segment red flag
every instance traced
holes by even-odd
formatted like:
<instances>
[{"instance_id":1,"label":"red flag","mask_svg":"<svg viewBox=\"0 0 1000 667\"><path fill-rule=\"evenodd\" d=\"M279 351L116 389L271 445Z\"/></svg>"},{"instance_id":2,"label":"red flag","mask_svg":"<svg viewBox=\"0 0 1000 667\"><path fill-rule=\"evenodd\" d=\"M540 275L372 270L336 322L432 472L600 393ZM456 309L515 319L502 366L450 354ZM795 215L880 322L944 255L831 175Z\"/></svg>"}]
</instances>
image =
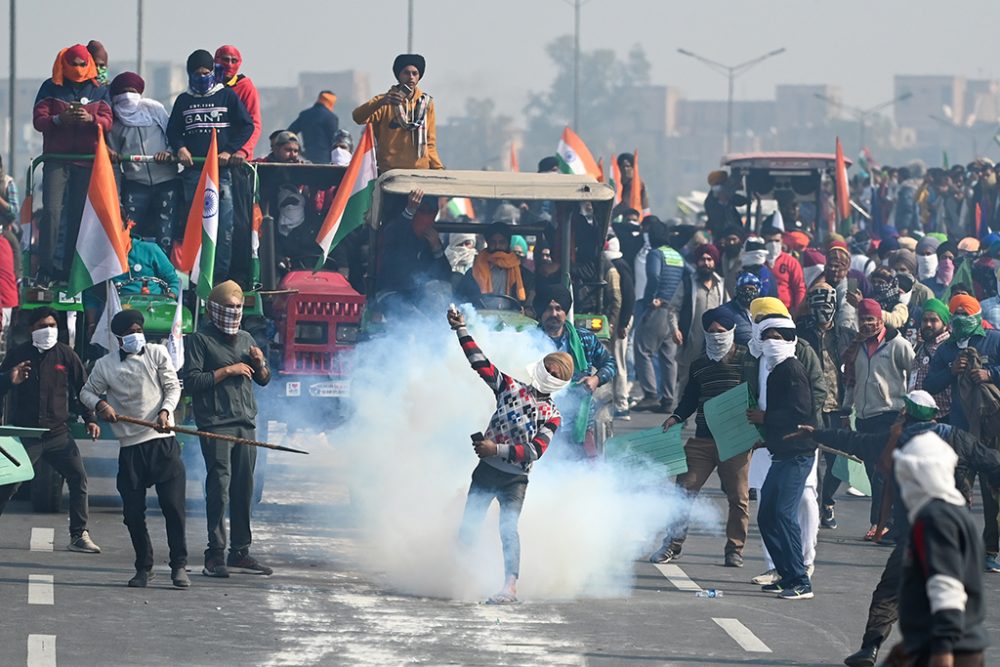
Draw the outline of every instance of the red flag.
<instances>
[{"instance_id":1,"label":"red flag","mask_svg":"<svg viewBox=\"0 0 1000 667\"><path fill-rule=\"evenodd\" d=\"M616 159L612 161L612 177L615 189L615 203L621 203L622 199L622 188L620 168Z\"/></svg>"},{"instance_id":2,"label":"red flag","mask_svg":"<svg viewBox=\"0 0 1000 667\"><path fill-rule=\"evenodd\" d=\"M642 215L644 210L642 203L642 181L641 183L638 161L638 152L636 148L633 154L633 177L631 182L629 206L638 212Z\"/></svg>"},{"instance_id":3,"label":"red flag","mask_svg":"<svg viewBox=\"0 0 1000 667\"><path fill-rule=\"evenodd\" d=\"M836 207L841 220L850 218L851 211L847 170L842 145L838 136L836 142L835 186L836 202Z\"/></svg>"},{"instance_id":4,"label":"red flag","mask_svg":"<svg viewBox=\"0 0 1000 667\"><path fill-rule=\"evenodd\" d=\"M513 141L510 145L510 150L509 161L510 171L515 172L519 172L519 162Z\"/></svg>"}]
</instances>

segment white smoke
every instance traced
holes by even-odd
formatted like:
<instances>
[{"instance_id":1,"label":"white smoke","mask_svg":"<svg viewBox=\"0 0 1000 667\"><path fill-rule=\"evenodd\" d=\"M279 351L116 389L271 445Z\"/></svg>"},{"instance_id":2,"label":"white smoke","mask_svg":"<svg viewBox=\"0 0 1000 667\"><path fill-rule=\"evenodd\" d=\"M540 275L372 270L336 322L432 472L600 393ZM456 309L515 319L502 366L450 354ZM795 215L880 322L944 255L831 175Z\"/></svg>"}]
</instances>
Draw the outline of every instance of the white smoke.
<instances>
[{"instance_id":1,"label":"white smoke","mask_svg":"<svg viewBox=\"0 0 1000 667\"><path fill-rule=\"evenodd\" d=\"M496 591L504 579L498 532L496 502L481 528L481 544L470 552L458 548L457 536L472 472L478 462L469 434L484 430L496 404L493 394L470 366L442 312L437 319L395 326L384 335L359 345L351 392L351 418L329 436L344 467L362 542L360 566L388 586L402 593L472 600ZM635 559L646 554L665 524L690 510L692 526L717 530L721 522L712 502L689 502L670 484L646 471L599 463L560 461L555 443L533 468L519 525L521 540L520 595L552 599L623 595L630 587ZM471 334L497 368L523 380L526 366L551 350L541 331L496 331L494 325L467 312Z\"/></svg>"}]
</instances>

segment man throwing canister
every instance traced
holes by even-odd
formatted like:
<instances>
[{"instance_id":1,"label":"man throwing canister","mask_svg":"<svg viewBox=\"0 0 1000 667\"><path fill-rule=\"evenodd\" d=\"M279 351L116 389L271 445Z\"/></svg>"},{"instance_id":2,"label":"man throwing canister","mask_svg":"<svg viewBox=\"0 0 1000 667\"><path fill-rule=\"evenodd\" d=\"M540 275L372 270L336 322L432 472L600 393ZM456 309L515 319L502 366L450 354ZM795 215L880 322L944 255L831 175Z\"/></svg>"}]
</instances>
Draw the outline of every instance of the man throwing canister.
<instances>
[{"instance_id":1,"label":"man throwing canister","mask_svg":"<svg viewBox=\"0 0 1000 667\"><path fill-rule=\"evenodd\" d=\"M141 312L129 308L118 313L112 318L110 327L120 347L98 360L81 392L81 402L111 424L120 444L117 487L123 503L124 522L128 528L135 553L135 575L128 582L128 587L145 587L153 575L153 550L146 522L146 489L155 485L160 508L166 524L172 584L180 589L190 587L190 580L186 572L187 550L185 531L185 504L186 476L178 442L174 436L154 429L118 420L119 414L156 423L159 430L169 427L181 394L180 384L169 353L163 345L146 344L143 330L144 318Z\"/></svg>"},{"instance_id":2,"label":"man throwing canister","mask_svg":"<svg viewBox=\"0 0 1000 667\"><path fill-rule=\"evenodd\" d=\"M243 291L235 281L226 281L213 288L207 302L208 325L187 338L184 371L184 386L190 395L198 429L248 439L256 439L255 424L257 409L252 382L265 387L271 376L264 355L249 333L240 329L244 299ZM203 572L205 576L225 578L229 576L229 567L239 572L269 575L274 571L249 555L251 540L250 517L254 483L253 478L257 450L250 446L202 437L201 446L206 466L206 506L208 541ZM231 535L228 558L223 559L227 543L225 520L227 505L229 506Z\"/></svg>"}]
</instances>

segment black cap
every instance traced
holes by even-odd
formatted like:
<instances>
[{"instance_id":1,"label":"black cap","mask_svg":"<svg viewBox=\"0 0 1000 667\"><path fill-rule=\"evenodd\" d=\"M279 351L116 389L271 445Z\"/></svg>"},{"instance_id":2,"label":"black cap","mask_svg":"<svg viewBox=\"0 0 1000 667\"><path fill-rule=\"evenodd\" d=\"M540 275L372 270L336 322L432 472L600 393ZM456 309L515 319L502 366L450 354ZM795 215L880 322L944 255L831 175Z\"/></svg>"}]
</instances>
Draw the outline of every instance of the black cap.
<instances>
[{"instance_id":1,"label":"black cap","mask_svg":"<svg viewBox=\"0 0 1000 667\"><path fill-rule=\"evenodd\" d=\"M394 76L398 78L402 70L406 67L412 65L417 69L421 79L423 78L425 70L425 58L419 54L400 54L395 59L393 65L393 70Z\"/></svg>"},{"instance_id":2,"label":"black cap","mask_svg":"<svg viewBox=\"0 0 1000 667\"><path fill-rule=\"evenodd\" d=\"M214 58L212 54L206 50L200 49L190 54L187 60L186 68L189 75L199 68L206 68L210 70L214 70Z\"/></svg>"}]
</instances>

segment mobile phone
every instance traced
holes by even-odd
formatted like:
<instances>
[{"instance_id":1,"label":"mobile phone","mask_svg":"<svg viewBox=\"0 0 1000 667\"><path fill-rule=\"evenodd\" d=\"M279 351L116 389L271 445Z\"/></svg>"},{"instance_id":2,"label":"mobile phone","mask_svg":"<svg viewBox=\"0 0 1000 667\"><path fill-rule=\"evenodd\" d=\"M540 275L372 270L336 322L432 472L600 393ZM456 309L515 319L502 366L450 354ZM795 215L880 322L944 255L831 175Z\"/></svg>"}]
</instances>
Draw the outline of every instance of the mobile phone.
<instances>
[{"instance_id":1,"label":"mobile phone","mask_svg":"<svg viewBox=\"0 0 1000 667\"><path fill-rule=\"evenodd\" d=\"M81 102L77 101L74 101L70 102L70 107L75 110L83 108L83 104Z\"/></svg>"},{"instance_id":2,"label":"mobile phone","mask_svg":"<svg viewBox=\"0 0 1000 667\"><path fill-rule=\"evenodd\" d=\"M413 94L414 90L406 84L401 83L397 85L397 89L406 96L408 97Z\"/></svg>"},{"instance_id":3,"label":"mobile phone","mask_svg":"<svg viewBox=\"0 0 1000 667\"><path fill-rule=\"evenodd\" d=\"M485 438L482 432L478 432L471 434L471 438L474 445L485 440Z\"/></svg>"}]
</instances>

